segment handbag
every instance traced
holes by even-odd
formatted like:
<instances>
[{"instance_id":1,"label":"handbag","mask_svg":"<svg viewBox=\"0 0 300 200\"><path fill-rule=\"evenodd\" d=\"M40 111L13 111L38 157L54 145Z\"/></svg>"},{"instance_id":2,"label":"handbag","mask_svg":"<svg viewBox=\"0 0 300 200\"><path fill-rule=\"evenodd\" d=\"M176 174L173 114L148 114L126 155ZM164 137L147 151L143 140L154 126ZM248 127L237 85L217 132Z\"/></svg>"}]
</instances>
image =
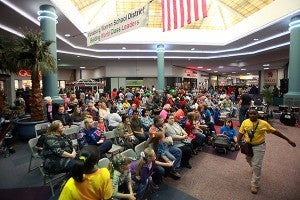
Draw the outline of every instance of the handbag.
<instances>
[{"instance_id":1,"label":"handbag","mask_svg":"<svg viewBox=\"0 0 300 200\"><path fill-rule=\"evenodd\" d=\"M245 154L246 156L253 157L254 153L253 155L253 151L252 144L250 143L244 142L242 142L240 146L241 150L241 153ZM248 135L250 139L250 142L251 142L253 138L259 123L259 120L258 123L257 123L255 128L249 132L247 132Z\"/></svg>"},{"instance_id":2,"label":"handbag","mask_svg":"<svg viewBox=\"0 0 300 200\"><path fill-rule=\"evenodd\" d=\"M240 146L241 150L241 153L245 154L246 156L253 157L253 153L252 144L250 144L252 143L242 142Z\"/></svg>"}]
</instances>

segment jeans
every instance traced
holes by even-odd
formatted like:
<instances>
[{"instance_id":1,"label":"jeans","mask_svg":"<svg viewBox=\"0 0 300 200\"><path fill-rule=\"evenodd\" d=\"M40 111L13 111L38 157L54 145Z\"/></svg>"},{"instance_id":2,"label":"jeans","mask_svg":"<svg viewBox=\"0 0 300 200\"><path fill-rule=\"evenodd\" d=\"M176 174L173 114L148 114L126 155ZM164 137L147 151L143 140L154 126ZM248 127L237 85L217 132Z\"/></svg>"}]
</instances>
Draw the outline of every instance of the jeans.
<instances>
[{"instance_id":1,"label":"jeans","mask_svg":"<svg viewBox=\"0 0 300 200\"><path fill-rule=\"evenodd\" d=\"M112 148L112 141L108 140L105 140L102 144L97 147L99 147L100 155L100 159L106 157L106 153Z\"/></svg>"},{"instance_id":2,"label":"jeans","mask_svg":"<svg viewBox=\"0 0 300 200\"><path fill-rule=\"evenodd\" d=\"M182 152L181 149L175 146L169 146L165 151L165 155L167 156L169 160L174 161L174 163L172 169L178 169L180 166L182 156Z\"/></svg>"},{"instance_id":3,"label":"jeans","mask_svg":"<svg viewBox=\"0 0 300 200\"><path fill-rule=\"evenodd\" d=\"M249 164L252 168L252 175L251 186L255 187L259 187L259 183L261 175L262 164L264 155L265 154L266 144L264 143L259 145L253 146L252 145L253 151L253 157L246 157L246 159Z\"/></svg>"},{"instance_id":4,"label":"jeans","mask_svg":"<svg viewBox=\"0 0 300 200\"><path fill-rule=\"evenodd\" d=\"M246 115L249 108L249 105L243 105L240 107L239 114L239 120L240 126L245 119L246 119Z\"/></svg>"}]
</instances>

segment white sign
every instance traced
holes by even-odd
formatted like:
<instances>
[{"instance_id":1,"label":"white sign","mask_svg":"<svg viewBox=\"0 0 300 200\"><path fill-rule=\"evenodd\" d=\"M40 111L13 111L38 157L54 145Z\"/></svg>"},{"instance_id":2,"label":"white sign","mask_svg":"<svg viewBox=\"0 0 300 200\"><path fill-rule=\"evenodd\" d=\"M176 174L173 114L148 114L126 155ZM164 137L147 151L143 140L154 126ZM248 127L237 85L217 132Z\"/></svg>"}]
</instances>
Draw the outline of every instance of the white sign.
<instances>
[{"instance_id":1,"label":"white sign","mask_svg":"<svg viewBox=\"0 0 300 200\"><path fill-rule=\"evenodd\" d=\"M131 11L128 13L113 20L101 25L101 26L89 32L88 31L87 42L87 46L89 46L93 45L110 38L133 30L146 25L148 22L149 8L149 4L146 4L146 5Z\"/></svg>"}]
</instances>

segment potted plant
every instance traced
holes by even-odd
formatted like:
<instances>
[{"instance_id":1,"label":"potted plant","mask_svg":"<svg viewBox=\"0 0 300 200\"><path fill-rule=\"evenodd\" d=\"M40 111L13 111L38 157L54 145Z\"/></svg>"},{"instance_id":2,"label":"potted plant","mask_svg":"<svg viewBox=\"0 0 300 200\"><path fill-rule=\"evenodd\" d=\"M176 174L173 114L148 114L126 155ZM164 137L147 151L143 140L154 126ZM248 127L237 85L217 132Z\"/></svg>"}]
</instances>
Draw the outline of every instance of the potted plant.
<instances>
[{"instance_id":1,"label":"potted plant","mask_svg":"<svg viewBox=\"0 0 300 200\"><path fill-rule=\"evenodd\" d=\"M30 111L30 118L26 119L26 121L31 122L35 122L44 121L44 114L42 94L41 86L40 85L41 73L46 72L55 72L57 69L56 61L49 50L49 46L54 42L52 41L43 41L42 39L41 32L35 33L31 31L26 31L23 37L11 39L7 38L2 39L0 47L0 66L3 72L13 73L17 74L19 70L27 70L31 72L32 91L29 99ZM21 132L25 132L24 130ZM27 139L31 137L25 138Z\"/></svg>"},{"instance_id":2,"label":"potted plant","mask_svg":"<svg viewBox=\"0 0 300 200\"><path fill-rule=\"evenodd\" d=\"M269 105L270 105L272 101L272 95L273 97L272 92L270 89L270 85L265 85L264 84L262 93L264 101L264 102Z\"/></svg>"}]
</instances>

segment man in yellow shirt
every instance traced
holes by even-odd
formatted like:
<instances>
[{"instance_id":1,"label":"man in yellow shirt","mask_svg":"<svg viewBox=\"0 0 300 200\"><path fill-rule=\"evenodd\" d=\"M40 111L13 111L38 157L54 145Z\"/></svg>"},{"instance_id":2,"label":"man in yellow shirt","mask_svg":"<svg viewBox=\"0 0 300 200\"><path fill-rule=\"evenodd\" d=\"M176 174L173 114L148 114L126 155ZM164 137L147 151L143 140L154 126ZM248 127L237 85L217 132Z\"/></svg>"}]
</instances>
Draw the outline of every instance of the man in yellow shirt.
<instances>
[{"instance_id":1,"label":"man in yellow shirt","mask_svg":"<svg viewBox=\"0 0 300 200\"><path fill-rule=\"evenodd\" d=\"M244 141L248 143L252 144L253 153L253 157L247 156L246 155L246 159L252 169L251 191L254 195L258 192L260 176L261 176L261 171L263 159L265 152L266 147L265 140L265 133L271 133L277 136L286 140L290 145L294 147L297 145L292 141L274 128L266 121L258 119L258 111L253 108L249 108L249 119L244 120L240 127L238 136L236 141L240 141L242 137L244 137Z\"/></svg>"}]
</instances>

